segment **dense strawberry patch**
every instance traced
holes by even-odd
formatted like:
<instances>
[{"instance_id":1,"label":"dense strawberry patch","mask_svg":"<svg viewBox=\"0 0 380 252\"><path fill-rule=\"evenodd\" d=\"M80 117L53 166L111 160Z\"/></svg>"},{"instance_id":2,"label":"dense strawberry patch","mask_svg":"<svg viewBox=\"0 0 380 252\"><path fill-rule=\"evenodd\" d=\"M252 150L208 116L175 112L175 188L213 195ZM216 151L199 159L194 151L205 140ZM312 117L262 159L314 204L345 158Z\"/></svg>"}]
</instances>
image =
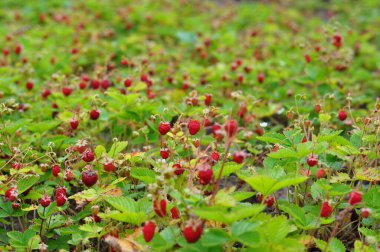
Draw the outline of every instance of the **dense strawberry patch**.
<instances>
[{"instance_id":1,"label":"dense strawberry patch","mask_svg":"<svg viewBox=\"0 0 380 252\"><path fill-rule=\"evenodd\" d=\"M378 3L374 1L281 1L277 3L210 1L92 1L5 1L1 2L0 114L0 250L31 251L327 251L379 251L380 189L379 153L380 149L380 104Z\"/></svg>"}]
</instances>

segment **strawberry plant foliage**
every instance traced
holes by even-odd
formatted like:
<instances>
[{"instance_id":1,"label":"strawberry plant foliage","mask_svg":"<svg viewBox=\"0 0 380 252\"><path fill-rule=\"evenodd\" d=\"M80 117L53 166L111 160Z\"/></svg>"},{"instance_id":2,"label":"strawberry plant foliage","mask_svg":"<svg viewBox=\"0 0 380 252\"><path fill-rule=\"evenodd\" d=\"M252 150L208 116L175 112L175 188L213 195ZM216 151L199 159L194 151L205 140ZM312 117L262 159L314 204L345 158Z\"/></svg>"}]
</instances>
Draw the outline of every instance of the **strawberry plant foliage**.
<instances>
[{"instance_id":1,"label":"strawberry plant foliage","mask_svg":"<svg viewBox=\"0 0 380 252\"><path fill-rule=\"evenodd\" d=\"M379 2L375 1L289 1L285 2L257 1L142 1L1 1L0 49L0 251L367 251L379 251L380 189L380 107L378 19Z\"/></svg>"}]
</instances>

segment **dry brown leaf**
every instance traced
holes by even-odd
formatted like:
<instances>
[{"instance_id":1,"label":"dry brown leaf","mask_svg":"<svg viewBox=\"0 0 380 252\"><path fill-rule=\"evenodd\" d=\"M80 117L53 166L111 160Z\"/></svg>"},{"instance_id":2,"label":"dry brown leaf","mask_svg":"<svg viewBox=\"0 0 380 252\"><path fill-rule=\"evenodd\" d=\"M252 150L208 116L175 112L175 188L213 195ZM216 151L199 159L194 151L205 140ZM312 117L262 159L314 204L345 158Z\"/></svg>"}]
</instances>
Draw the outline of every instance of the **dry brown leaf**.
<instances>
[{"instance_id":1,"label":"dry brown leaf","mask_svg":"<svg viewBox=\"0 0 380 252\"><path fill-rule=\"evenodd\" d=\"M119 239L112 236L107 236L105 239L105 241L117 251L120 252L137 252L142 251L142 249L141 245L138 244L133 241L133 239L129 238Z\"/></svg>"}]
</instances>

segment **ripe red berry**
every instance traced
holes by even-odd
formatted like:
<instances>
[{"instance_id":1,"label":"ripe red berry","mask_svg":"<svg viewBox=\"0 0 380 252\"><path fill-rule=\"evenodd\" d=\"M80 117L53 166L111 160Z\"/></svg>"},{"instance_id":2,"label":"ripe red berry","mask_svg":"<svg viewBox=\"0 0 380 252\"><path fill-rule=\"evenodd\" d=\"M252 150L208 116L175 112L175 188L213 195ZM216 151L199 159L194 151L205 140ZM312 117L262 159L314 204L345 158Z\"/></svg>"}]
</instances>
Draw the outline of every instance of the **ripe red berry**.
<instances>
[{"instance_id":1,"label":"ripe red berry","mask_svg":"<svg viewBox=\"0 0 380 252\"><path fill-rule=\"evenodd\" d=\"M332 44L338 49L342 46L342 36L340 34L336 34L333 36L333 40Z\"/></svg>"},{"instance_id":2,"label":"ripe red berry","mask_svg":"<svg viewBox=\"0 0 380 252\"><path fill-rule=\"evenodd\" d=\"M102 88L106 90L111 86L111 84L110 80L106 79L104 79L101 84Z\"/></svg>"},{"instance_id":3,"label":"ripe red berry","mask_svg":"<svg viewBox=\"0 0 380 252\"><path fill-rule=\"evenodd\" d=\"M59 196L66 196L67 194L66 188L64 187L57 187L56 190L56 197Z\"/></svg>"},{"instance_id":4,"label":"ripe red berry","mask_svg":"<svg viewBox=\"0 0 380 252\"><path fill-rule=\"evenodd\" d=\"M362 200L362 193L358 191L352 191L349 195L348 203L351 205L355 205L360 203Z\"/></svg>"},{"instance_id":5,"label":"ripe red berry","mask_svg":"<svg viewBox=\"0 0 380 252\"><path fill-rule=\"evenodd\" d=\"M82 153L82 160L86 162L91 162L93 161L95 157L94 152L89 149L86 150L86 151Z\"/></svg>"},{"instance_id":6,"label":"ripe red berry","mask_svg":"<svg viewBox=\"0 0 380 252\"><path fill-rule=\"evenodd\" d=\"M72 92L72 88L68 87L64 87L62 90L63 95L65 96L69 96Z\"/></svg>"},{"instance_id":7,"label":"ripe red berry","mask_svg":"<svg viewBox=\"0 0 380 252\"><path fill-rule=\"evenodd\" d=\"M51 96L51 91L49 89L45 89L41 95L43 99L46 99L50 94Z\"/></svg>"},{"instance_id":8,"label":"ripe red berry","mask_svg":"<svg viewBox=\"0 0 380 252\"><path fill-rule=\"evenodd\" d=\"M82 90L86 88L87 85L86 82L82 81L79 83L79 88Z\"/></svg>"},{"instance_id":9,"label":"ripe red berry","mask_svg":"<svg viewBox=\"0 0 380 252\"><path fill-rule=\"evenodd\" d=\"M12 186L13 187L8 188L4 195L9 201L13 202L17 199L18 195L18 191L16 187Z\"/></svg>"},{"instance_id":10,"label":"ripe red berry","mask_svg":"<svg viewBox=\"0 0 380 252\"><path fill-rule=\"evenodd\" d=\"M173 206L170 210L172 218L174 219L178 219L179 217L179 212L177 207L175 206Z\"/></svg>"},{"instance_id":11,"label":"ripe red berry","mask_svg":"<svg viewBox=\"0 0 380 252\"><path fill-rule=\"evenodd\" d=\"M318 164L318 157L315 155L312 154L308 156L307 159L307 164L311 167L312 167Z\"/></svg>"},{"instance_id":12,"label":"ripe red berry","mask_svg":"<svg viewBox=\"0 0 380 252\"><path fill-rule=\"evenodd\" d=\"M272 207L275 201L274 197L270 195L265 199L265 205L266 203L267 207Z\"/></svg>"},{"instance_id":13,"label":"ripe red berry","mask_svg":"<svg viewBox=\"0 0 380 252\"><path fill-rule=\"evenodd\" d=\"M188 243L194 243L197 241L198 241L202 234L203 230L203 228L201 224L199 223L195 223L190 221L185 227L182 231L184 237Z\"/></svg>"},{"instance_id":14,"label":"ripe red berry","mask_svg":"<svg viewBox=\"0 0 380 252\"><path fill-rule=\"evenodd\" d=\"M108 172L112 172L116 170L116 168L112 160L108 160L104 162L103 165L104 170Z\"/></svg>"},{"instance_id":15,"label":"ripe red berry","mask_svg":"<svg viewBox=\"0 0 380 252\"><path fill-rule=\"evenodd\" d=\"M305 54L304 57L307 63L310 63L311 62L311 58L309 54Z\"/></svg>"},{"instance_id":16,"label":"ripe red berry","mask_svg":"<svg viewBox=\"0 0 380 252\"><path fill-rule=\"evenodd\" d=\"M304 136L302 140L302 143L306 143L308 140L306 136Z\"/></svg>"},{"instance_id":17,"label":"ripe red berry","mask_svg":"<svg viewBox=\"0 0 380 252\"><path fill-rule=\"evenodd\" d=\"M332 208L329 202L328 201L324 201L326 202L323 202L320 210L320 217L324 217L325 218L329 217L332 211Z\"/></svg>"},{"instance_id":18,"label":"ripe red berry","mask_svg":"<svg viewBox=\"0 0 380 252\"><path fill-rule=\"evenodd\" d=\"M166 201L165 199L161 199L159 202L157 198L156 200L154 200L153 204L153 208L155 212L159 217L163 217L167 214L166 205Z\"/></svg>"},{"instance_id":19,"label":"ripe red berry","mask_svg":"<svg viewBox=\"0 0 380 252\"><path fill-rule=\"evenodd\" d=\"M320 113L321 109L321 105L320 104L316 104L314 107L314 109L316 113Z\"/></svg>"},{"instance_id":20,"label":"ripe red berry","mask_svg":"<svg viewBox=\"0 0 380 252\"><path fill-rule=\"evenodd\" d=\"M170 153L169 149L167 148L161 148L160 153L161 158L163 159L167 159L169 157Z\"/></svg>"},{"instance_id":21,"label":"ripe red berry","mask_svg":"<svg viewBox=\"0 0 380 252\"><path fill-rule=\"evenodd\" d=\"M121 62L122 65L124 66L128 66L128 60L126 59L122 59Z\"/></svg>"},{"instance_id":22,"label":"ripe red berry","mask_svg":"<svg viewBox=\"0 0 380 252\"><path fill-rule=\"evenodd\" d=\"M208 165L204 165L200 167L198 173L198 178L200 182L202 185L206 185L209 184L213 177L213 172L212 168Z\"/></svg>"},{"instance_id":23,"label":"ripe red berry","mask_svg":"<svg viewBox=\"0 0 380 252\"><path fill-rule=\"evenodd\" d=\"M237 133L238 129L238 124L236 120L228 120L225 124L224 128L226 132L229 137L232 137Z\"/></svg>"},{"instance_id":24,"label":"ripe red berry","mask_svg":"<svg viewBox=\"0 0 380 252\"><path fill-rule=\"evenodd\" d=\"M146 221L144 225L142 231L144 238L144 239L146 242L150 242L153 239L155 232L156 225L155 224L153 221Z\"/></svg>"},{"instance_id":25,"label":"ripe red berry","mask_svg":"<svg viewBox=\"0 0 380 252\"><path fill-rule=\"evenodd\" d=\"M91 81L91 85L92 89L96 90L97 89L99 88L101 84L100 80L95 79Z\"/></svg>"},{"instance_id":26,"label":"ripe red berry","mask_svg":"<svg viewBox=\"0 0 380 252\"><path fill-rule=\"evenodd\" d=\"M258 136L262 136L264 132L263 128L259 127L258 126L255 130L255 131Z\"/></svg>"},{"instance_id":27,"label":"ripe red berry","mask_svg":"<svg viewBox=\"0 0 380 252\"><path fill-rule=\"evenodd\" d=\"M189 131L190 134L193 135L197 134L200 129L200 125L201 126L199 121L197 120L189 120L187 127Z\"/></svg>"},{"instance_id":28,"label":"ripe red berry","mask_svg":"<svg viewBox=\"0 0 380 252\"><path fill-rule=\"evenodd\" d=\"M19 44L17 44L14 50L15 54L17 54L17 55L21 54L22 50L22 46Z\"/></svg>"},{"instance_id":29,"label":"ripe red berry","mask_svg":"<svg viewBox=\"0 0 380 252\"><path fill-rule=\"evenodd\" d=\"M26 87L28 90L32 90L34 86L34 83L33 82L29 80L28 82L27 80Z\"/></svg>"},{"instance_id":30,"label":"ripe red berry","mask_svg":"<svg viewBox=\"0 0 380 252\"><path fill-rule=\"evenodd\" d=\"M64 180L68 182L72 181L74 179L74 175L72 171L69 169L65 169L64 172Z\"/></svg>"},{"instance_id":31,"label":"ripe red berry","mask_svg":"<svg viewBox=\"0 0 380 252\"><path fill-rule=\"evenodd\" d=\"M49 206L51 202L51 200L49 196L45 194L41 197L41 198L39 202L41 205L42 206L45 208Z\"/></svg>"},{"instance_id":32,"label":"ripe red berry","mask_svg":"<svg viewBox=\"0 0 380 252\"><path fill-rule=\"evenodd\" d=\"M347 112L344 110L340 110L338 114L338 116L339 120L344 121L347 117Z\"/></svg>"},{"instance_id":33,"label":"ripe red berry","mask_svg":"<svg viewBox=\"0 0 380 252\"><path fill-rule=\"evenodd\" d=\"M260 84L264 82L265 78L265 77L264 73L259 73L257 77L257 80Z\"/></svg>"},{"instance_id":34,"label":"ripe red berry","mask_svg":"<svg viewBox=\"0 0 380 252\"><path fill-rule=\"evenodd\" d=\"M60 172L60 166L58 164L54 164L52 167L52 175L55 177L57 177Z\"/></svg>"},{"instance_id":35,"label":"ripe red berry","mask_svg":"<svg viewBox=\"0 0 380 252\"><path fill-rule=\"evenodd\" d=\"M317 170L316 177L318 179L326 177L326 173L324 169L320 168Z\"/></svg>"},{"instance_id":36,"label":"ripe red berry","mask_svg":"<svg viewBox=\"0 0 380 252\"><path fill-rule=\"evenodd\" d=\"M13 162L15 163L12 163L12 168L18 170L20 170L22 168L22 164L17 162Z\"/></svg>"},{"instance_id":37,"label":"ripe red berry","mask_svg":"<svg viewBox=\"0 0 380 252\"><path fill-rule=\"evenodd\" d=\"M233 154L233 161L239 164L243 163L246 155L244 151L235 151Z\"/></svg>"},{"instance_id":38,"label":"ripe red berry","mask_svg":"<svg viewBox=\"0 0 380 252\"><path fill-rule=\"evenodd\" d=\"M370 214L370 209L368 208L362 208L361 210L361 214L362 218L368 218Z\"/></svg>"},{"instance_id":39,"label":"ripe red berry","mask_svg":"<svg viewBox=\"0 0 380 252\"><path fill-rule=\"evenodd\" d=\"M171 127L170 123L166 122L160 122L158 127L158 131L159 131L161 135L165 135L170 131Z\"/></svg>"},{"instance_id":40,"label":"ripe red berry","mask_svg":"<svg viewBox=\"0 0 380 252\"><path fill-rule=\"evenodd\" d=\"M214 163L218 162L220 158L220 155L217 151L213 151L211 154L211 158L213 163Z\"/></svg>"},{"instance_id":41,"label":"ripe red berry","mask_svg":"<svg viewBox=\"0 0 380 252\"><path fill-rule=\"evenodd\" d=\"M82 172L82 182L88 187L90 187L97 183L98 178L98 174L91 168Z\"/></svg>"},{"instance_id":42,"label":"ripe red berry","mask_svg":"<svg viewBox=\"0 0 380 252\"><path fill-rule=\"evenodd\" d=\"M125 79L124 84L125 88L126 86L127 88L131 86L132 82L132 80L130 79Z\"/></svg>"},{"instance_id":43,"label":"ripe red berry","mask_svg":"<svg viewBox=\"0 0 380 252\"><path fill-rule=\"evenodd\" d=\"M205 105L208 106L211 104L212 99L212 95L210 94L206 94L205 97Z\"/></svg>"},{"instance_id":44,"label":"ripe red berry","mask_svg":"<svg viewBox=\"0 0 380 252\"><path fill-rule=\"evenodd\" d=\"M96 109L93 109L90 113L90 119L95 120L97 120L98 119L100 115L100 111Z\"/></svg>"},{"instance_id":45,"label":"ripe red berry","mask_svg":"<svg viewBox=\"0 0 380 252\"><path fill-rule=\"evenodd\" d=\"M62 206L66 203L67 199L67 197L65 195L61 194L58 195L57 193L56 198L56 202L57 206Z\"/></svg>"},{"instance_id":46,"label":"ripe red berry","mask_svg":"<svg viewBox=\"0 0 380 252\"><path fill-rule=\"evenodd\" d=\"M17 202L12 202L12 207L15 211L16 210L20 208L20 204Z\"/></svg>"},{"instance_id":47,"label":"ripe red berry","mask_svg":"<svg viewBox=\"0 0 380 252\"><path fill-rule=\"evenodd\" d=\"M77 118L71 118L69 122L71 127L73 130L77 129L78 125L79 127L79 122Z\"/></svg>"},{"instance_id":48,"label":"ripe red berry","mask_svg":"<svg viewBox=\"0 0 380 252\"><path fill-rule=\"evenodd\" d=\"M174 174L178 176L182 174L183 174L184 170L179 163L177 163L173 165L173 167L175 170L174 169Z\"/></svg>"}]
</instances>

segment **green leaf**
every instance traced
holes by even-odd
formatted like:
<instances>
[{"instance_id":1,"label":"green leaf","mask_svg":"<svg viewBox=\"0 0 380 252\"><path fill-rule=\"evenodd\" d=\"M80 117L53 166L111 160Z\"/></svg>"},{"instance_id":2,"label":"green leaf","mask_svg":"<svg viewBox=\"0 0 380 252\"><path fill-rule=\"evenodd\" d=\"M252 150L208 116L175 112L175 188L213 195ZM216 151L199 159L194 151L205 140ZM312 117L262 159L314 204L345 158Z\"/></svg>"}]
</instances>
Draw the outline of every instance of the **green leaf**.
<instances>
[{"instance_id":1,"label":"green leaf","mask_svg":"<svg viewBox=\"0 0 380 252\"><path fill-rule=\"evenodd\" d=\"M155 179L156 175L154 171L148 168L140 167L133 167L131 170L131 176L134 178L149 184L155 182Z\"/></svg>"},{"instance_id":2,"label":"green leaf","mask_svg":"<svg viewBox=\"0 0 380 252\"><path fill-rule=\"evenodd\" d=\"M368 207L373 209L380 210L380 187L378 186L374 186L368 190L363 196L363 201L366 207Z\"/></svg>"},{"instance_id":3,"label":"green leaf","mask_svg":"<svg viewBox=\"0 0 380 252\"><path fill-rule=\"evenodd\" d=\"M268 156L272 158L280 159L289 158L297 158L298 156L297 152L296 152L290 148L282 148L275 152L269 153Z\"/></svg>"},{"instance_id":4,"label":"green leaf","mask_svg":"<svg viewBox=\"0 0 380 252\"><path fill-rule=\"evenodd\" d=\"M329 251L334 252L345 252L346 250L346 249L342 242L338 239L334 237L334 238L331 239L329 246Z\"/></svg>"},{"instance_id":5,"label":"green leaf","mask_svg":"<svg viewBox=\"0 0 380 252\"><path fill-rule=\"evenodd\" d=\"M224 223L230 224L236 221L250 217L255 215L262 211L266 206L255 204L257 205L244 204L240 204L233 208L233 212L229 207L216 206L208 207L201 207L197 209L194 209L194 213L200 217L209 220L218 221Z\"/></svg>"},{"instance_id":6,"label":"green leaf","mask_svg":"<svg viewBox=\"0 0 380 252\"><path fill-rule=\"evenodd\" d=\"M19 180L18 183L18 188L19 194L23 193L24 192L30 188L36 183L39 181L40 177L37 175L28 175Z\"/></svg>"},{"instance_id":7,"label":"green leaf","mask_svg":"<svg viewBox=\"0 0 380 252\"><path fill-rule=\"evenodd\" d=\"M212 229L208 229L202 236L201 242L203 246L207 247L211 247L219 245L222 245L230 240L230 238L229 234L222 229L218 228L214 228Z\"/></svg>"},{"instance_id":8,"label":"green leaf","mask_svg":"<svg viewBox=\"0 0 380 252\"><path fill-rule=\"evenodd\" d=\"M243 166L243 164L238 164L234 162L228 162L224 164L223 172L222 173L222 177L223 177L240 170ZM214 174L219 174L221 167L222 163L218 163L218 164L214 166L213 170Z\"/></svg>"},{"instance_id":9,"label":"green leaf","mask_svg":"<svg viewBox=\"0 0 380 252\"><path fill-rule=\"evenodd\" d=\"M241 222L236 222L232 224L231 228L232 236L237 240L242 243L251 247L254 247L258 245L260 241L260 233L255 230L262 224L258 222L240 221Z\"/></svg>"},{"instance_id":10,"label":"green leaf","mask_svg":"<svg viewBox=\"0 0 380 252\"><path fill-rule=\"evenodd\" d=\"M290 144L289 140L287 140L285 136L281 134L277 133L266 133L262 136L259 136L256 138L262 141L275 144L279 144L288 146Z\"/></svg>"},{"instance_id":11,"label":"green leaf","mask_svg":"<svg viewBox=\"0 0 380 252\"><path fill-rule=\"evenodd\" d=\"M261 193L265 196L269 195L283 188L290 186L296 185L306 181L307 177L284 177L277 180L265 175L256 175L258 176L250 177L244 177L238 176L245 181L255 190Z\"/></svg>"},{"instance_id":12,"label":"green leaf","mask_svg":"<svg viewBox=\"0 0 380 252\"><path fill-rule=\"evenodd\" d=\"M141 226L142 223L146 221L147 217L146 213L142 212L126 212L126 211L121 213L116 211L112 211L108 213L98 213L99 217L106 219L113 219L119 221L128 223L133 224L137 226Z\"/></svg>"},{"instance_id":13,"label":"green leaf","mask_svg":"<svg viewBox=\"0 0 380 252\"><path fill-rule=\"evenodd\" d=\"M122 151L127 147L128 143L128 141L122 141L118 142L118 140L116 143L115 141L111 147L110 151L108 152L108 156L112 158L114 158Z\"/></svg>"},{"instance_id":14,"label":"green leaf","mask_svg":"<svg viewBox=\"0 0 380 252\"><path fill-rule=\"evenodd\" d=\"M136 203L133 199L126 197L115 197L107 196L103 198L106 200L107 204L108 203L116 209L122 212L127 212L125 211L131 212L135 212L138 210L137 201Z\"/></svg>"},{"instance_id":15,"label":"green leaf","mask_svg":"<svg viewBox=\"0 0 380 252\"><path fill-rule=\"evenodd\" d=\"M95 149L95 154L97 158L100 158L104 152L105 154L106 152L106 151L105 147L101 145L97 145L97 147Z\"/></svg>"},{"instance_id":16,"label":"green leaf","mask_svg":"<svg viewBox=\"0 0 380 252\"><path fill-rule=\"evenodd\" d=\"M34 123L28 126L28 130L29 130L35 133L43 133L49 131L49 130L54 128L58 126L61 122L57 121L42 121L44 122Z\"/></svg>"}]
</instances>

